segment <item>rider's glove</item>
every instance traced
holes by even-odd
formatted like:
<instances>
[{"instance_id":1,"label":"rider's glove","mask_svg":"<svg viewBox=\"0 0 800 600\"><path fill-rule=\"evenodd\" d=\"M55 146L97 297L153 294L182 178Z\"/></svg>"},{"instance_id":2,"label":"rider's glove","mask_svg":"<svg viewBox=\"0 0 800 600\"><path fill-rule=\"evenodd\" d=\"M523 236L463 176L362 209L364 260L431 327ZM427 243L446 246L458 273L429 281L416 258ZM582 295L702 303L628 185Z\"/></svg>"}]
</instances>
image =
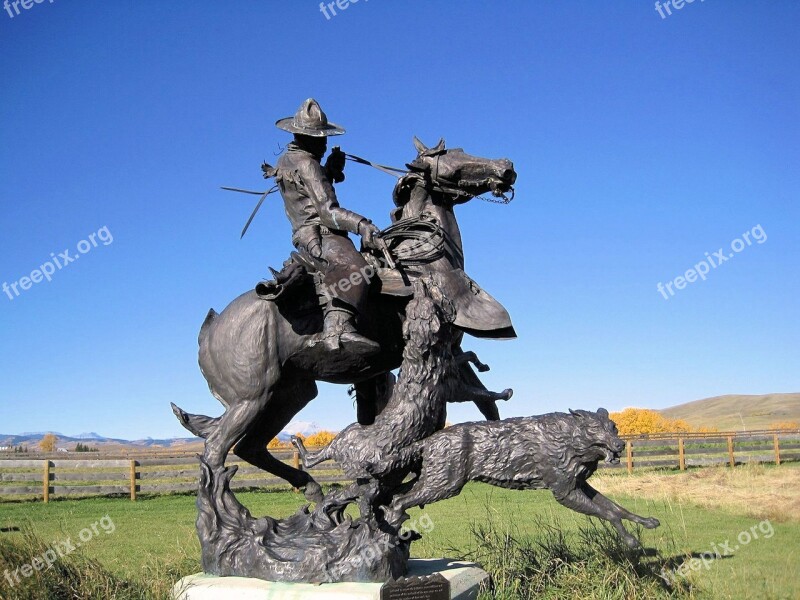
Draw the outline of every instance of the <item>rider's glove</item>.
<instances>
[{"instance_id":1,"label":"rider's glove","mask_svg":"<svg viewBox=\"0 0 800 600\"><path fill-rule=\"evenodd\" d=\"M359 235L360 235L365 246L371 248L378 249L375 239L380 238L380 231L376 226L366 219L364 219L359 223L358 230Z\"/></svg>"}]
</instances>

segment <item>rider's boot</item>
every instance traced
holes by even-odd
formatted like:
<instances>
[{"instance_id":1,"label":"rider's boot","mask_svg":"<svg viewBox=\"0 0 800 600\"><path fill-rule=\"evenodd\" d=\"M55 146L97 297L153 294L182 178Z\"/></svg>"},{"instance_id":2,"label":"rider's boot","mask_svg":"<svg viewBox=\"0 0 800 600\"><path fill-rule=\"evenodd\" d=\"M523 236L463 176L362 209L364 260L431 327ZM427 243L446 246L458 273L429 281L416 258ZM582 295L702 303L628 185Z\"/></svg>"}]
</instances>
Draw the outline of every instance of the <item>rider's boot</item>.
<instances>
[{"instance_id":1,"label":"rider's boot","mask_svg":"<svg viewBox=\"0 0 800 600\"><path fill-rule=\"evenodd\" d=\"M323 343L326 349L333 351L342 348L351 353L362 355L371 355L380 351L379 344L358 333L354 323L354 313L338 307L329 309L325 315L322 336Z\"/></svg>"}]
</instances>

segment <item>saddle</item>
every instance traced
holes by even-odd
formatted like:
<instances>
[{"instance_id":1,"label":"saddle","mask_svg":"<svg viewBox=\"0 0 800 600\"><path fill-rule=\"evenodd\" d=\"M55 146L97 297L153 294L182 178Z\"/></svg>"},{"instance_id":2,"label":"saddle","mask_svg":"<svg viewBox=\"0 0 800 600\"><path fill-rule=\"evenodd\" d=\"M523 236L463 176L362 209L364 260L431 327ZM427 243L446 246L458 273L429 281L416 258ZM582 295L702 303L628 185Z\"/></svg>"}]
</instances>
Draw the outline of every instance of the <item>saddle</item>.
<instances>
[{"instance_id":1,"label":"saddle","mask_svg":"<svg viewBox=\"0 0 800 600\"><path fill-rule=\"evenodd\" d=\"M426 272L436 277L437 283L456 310L454 325L476 337L496 339L512 339L517 337L509 315L504 306L484 290L459 267L448 271ZM254 290L262 300L276 303L282 314L299 317L312 312L320 311L328 303L323 288L321 268L325 263L303 253L293 252L280 271L271 270L274 279L260 282ZM384 268L374 254L362 252L363 256L374 272L370 282L371 291L379 295L403 297L413 297L413 282L427 271L416 268Z\"/></svg>"},{"instance_id":2,"label":"saddle","mask_svg":"<svg viewBox=\"0 0 800 600\"><path fill-rule=\"evenodd\" d=\"M275 279L259 282L256 286L255 291L261 299L276 303L281 309L293 313L303 313L317 309L328 302L323 290L322 272L324 265L324 259L318 259L301 252L292 252L280 271L269 268ZM383 268L375 257L364 251L363 256L374 273L369 284L381 294L397 296L413 296L411 280L398 269Z\"/></svg>"}]
</instances>

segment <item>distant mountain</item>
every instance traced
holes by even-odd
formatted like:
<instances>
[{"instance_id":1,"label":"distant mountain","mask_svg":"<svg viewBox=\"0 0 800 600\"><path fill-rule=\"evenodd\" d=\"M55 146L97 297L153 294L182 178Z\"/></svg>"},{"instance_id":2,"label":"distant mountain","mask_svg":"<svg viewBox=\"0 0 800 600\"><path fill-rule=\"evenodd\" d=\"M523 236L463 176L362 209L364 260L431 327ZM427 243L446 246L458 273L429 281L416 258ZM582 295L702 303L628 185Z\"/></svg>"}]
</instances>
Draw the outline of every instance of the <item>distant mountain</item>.
<instances>
[{"instance_id":1,"label":"distant mountain","mask_svg":"<svg viewBox=\"0 0 800 600\"><path fill-rule=\"evenodd\" d=\"M691 402L660 410L661 414L670 419L683 419L694 427L714 427L721 431L734 431L766 429L776 422L800 422L800 393L776 393L763 395L727 395L708 398Z\"/></svg>"},{"instance_id":2,"label":"distant mountain","mask_svg":"<svg viewBox=\"0 0 800 600\"><path fill-rule=\"evenodd\" d=\"M288 440L292 435L301 434L304 436L308 436L321 430L321 427L317 423L308 421L292 421L277 436L279 440L284 441Z\"/></svg>"},{"instance_id":3,"label":"distant mountain","mask_svg":"<svg viewBox=\"0 0 800 600\"><path fill-rule=\"evenodd\" d=\"M147 438L134 441L116 438L107 438L95 432L89 432L71 436L66 436L59 433L51 432L58 437L57 446L72 450L78 442L84 444L101 449L112 449L116 447L163 448L178 447L202 442L202 438L175 438L159 439ZM36 432L17 435L7 434L0 434L0 446L27 446L31 448L36 447L45 435L50 432ZM317 423L309 421L292 421L277 437L283 441L288 440L291 436L299 433L305 436L318 432L322 429Z\"/></svg>"},{"instance_id":4,"label":"distant mountain","mask_svg":"<svg viewBox=\"0 0 800 600\"><path fill-rule=\"evenodd\" d=\"M105 448L118 446L133 447L162 447L166 448L201 442L201 438L178 438L158 439L148 438L144 440L136 440L132 441L123 439L102 437L95 433L82 434L78 436L66 436L55 433L57 439L57 446L73 450L76 443L82 443L92 447ZM46 433L28 433L20 435L0 434L0 446L27 446L33 448L39 444Z\"/></svg>"},{"instance_id":5,"label":"distant mountain","mask_svg":"<svg viewBox=\"0 0 800 600\"><path fill-rule=\"evenodd\" d=\"M94 432L87 433L82 433L77 435L71 436L71 438L83 440L93 440L104 441L108 439Z\"/></svg>"}]
</instances>

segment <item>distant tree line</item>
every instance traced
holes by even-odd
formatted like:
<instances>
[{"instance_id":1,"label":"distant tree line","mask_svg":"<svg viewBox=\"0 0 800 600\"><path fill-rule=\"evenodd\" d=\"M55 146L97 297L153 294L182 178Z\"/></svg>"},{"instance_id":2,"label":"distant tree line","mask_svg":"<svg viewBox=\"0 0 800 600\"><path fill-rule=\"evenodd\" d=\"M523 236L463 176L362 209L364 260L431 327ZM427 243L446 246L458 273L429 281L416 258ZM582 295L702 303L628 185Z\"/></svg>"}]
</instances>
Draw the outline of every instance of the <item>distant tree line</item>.
<instances>
[{"instance_id":1,"label":"distant tree line","mask_svg":"<svg viewBox=\"0 0 800 600\"><path fill-rule=\"evenodd\" d=\"M620 435L632 435L662 433L714 433L719 431L716 427L692 427L683 419L668 419L656 410L637 408L627 408L622 411L611 413L610 416L617 426ZM781 429L789 430L800 429L800 423L794 422L774 422L768 429L774 430Z\"/></svg>"},{"instance_id":2,"label":"distant tree line","mask_svg":"<svg viewBox=\"0 0 800 600\"><path fill-rule=\"evenodd\" d=\"M312 447L320 447L325 446L331 442L336 436L336 432L323 430L307 436L297 432L296 436L302 439L305 445ZM281 441L276 437L271 440L268 445L268 448L273 449L293 449L293 446L290 441Z\"/></svg>"},{"instance_id":3,"label":"distant tree line","mask_svg":"<svg viewBox=\"0 0 800 600\"><path fill-rule=\"evenodd\" d=\"M99 449L95 447L89 447L89 446L79 442L76 446L75 448L75 452L99 452Z\"/></svg>"}]
</instances>

